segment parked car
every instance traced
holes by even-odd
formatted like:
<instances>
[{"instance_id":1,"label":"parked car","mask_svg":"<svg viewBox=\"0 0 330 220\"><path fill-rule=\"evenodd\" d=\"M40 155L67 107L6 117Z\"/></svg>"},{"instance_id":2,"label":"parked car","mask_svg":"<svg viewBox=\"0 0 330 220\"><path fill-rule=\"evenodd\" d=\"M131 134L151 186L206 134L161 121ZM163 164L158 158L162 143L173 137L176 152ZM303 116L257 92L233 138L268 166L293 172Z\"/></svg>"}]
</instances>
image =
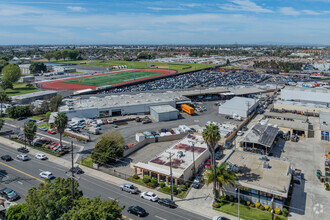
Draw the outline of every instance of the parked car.
<instances>
[{"instance_id":1,"label":"parked car","mask_svg":"<svg viewBox=\"0 0 330 220\"><path fill-rule=\"evenodd\" d=\"M122 184L120 187L122 191L124 191L128 192L132 194L138 193L138 188L134 186L134 185L130 183L125 183L127 184Z\"/></svg>"},{"instance_id":2,"label":"parked car","mask_svg":"<svg viewBox=\"0 0 330 220\"><path fill-rule=\"evenodd\" d=\"M32 122L36 123L37 121L34 119L29 119L25 121L27 122L25 123Z\"/></svg>"},{"instance_id":3,"label":"parked car","mask_svg":"<svg viewBox=\"0 0 330 220\"><path fill-rule=\"evenodd\" d=\"M7 161L11 161L12 159L13 158L9 155L5 155L1 156L1 159Z\"/></svg>"},{"instance_id":4,"label":"parked car","mask_svg":"<svg viewBox=\"0 0 330 220\"><path fill-rule=\"evenodd\" d=\"M147 214L147 212L145 211L146 210L138 206L130 206L127 211L129 211L127 212L138 216L139 217L146 216Z\"/></svg>"},{"instance_id":5,"label":"parked car","mask_svg":"<svg viewBox=\"0 0 330 220\"><path fill-rule=\"evenodd\" d=\"M205 168L207 168L211 166L211 159L210 160L209 158L205 164Z\"/></svg>"},{"instance_id":6,"label":"parked car","mask_svg":"<svg viewBox=\"0 0 330 220\"><path fill-rule=\"evenodd\" d=\"M144 199L149 200L154 202L158 201L158 197L155 193L151 192L145 192L141 193L140 197Z\"/></svg>"},{"instance_id":7,"label":"parked car","mask_svg":"<svg viewBox=\"0 0 330 220\"><path fill-rule=\"evenodd\" d=\"M322 175L322 174L321 170L317 170L316 173L317 178L320 179Z\"/></svg>"},{"instance_id":8,"label":"parked car","mask_svg":"<svg viewBox=\"0 0 330 220\"><path fill-rule=\"evenodd\" d=\"M1 190L0 191L0 195L4 197L8 200L10 201L14 201L18 199L19 199L19 197L17 193L13 190L9 188L5 188Z\"/></svg>"},{"instance_id":9,"label":"parked car","mask_svg":"<svg viewBox=\"0 0 330 220\"><path fill-rule=\"evenodd\" d=\"M17 154L17 159L24 161L30 160L29 159L29 157L25 154L19 154L18 156Z\"/></svg>"},{"instance_id":10,"label":"parked car","mask_svg":"<svg viewBox=\"0 0 330 220\"><path fill-rule=\"evenodd\" d=\"M24 153L28 153L29 152L28 148L22 147L21 147L16 150L19 152Z\"/></svg>"},{"instance_id":11,"label":"parked car","mask_svg":"<svg viewBox=\"0 0 330 220\"><path fill-rule=\"evenodd\" d=\"M47 133L52 134L56 134L56 131L53 129L49 129L48 128Z\"/></svg>"},{"instance_id":12,"label":"parked car","mask_svg":"<svg viewBox=\"0 0 330 220\"><path fill-rule=\"evenodd\" d=\"M230 149L232 147L232 143L230 142L226 142L225 147L226 149Z\"/></svg>"},{"instance_id":13,"label":"parked car","mask_svg":"<svg viewBox=\"0 0 330 220\"><path fill-rule=\"evenodd\" d=\"M173 208L177 207L177 206L174 201L170 200L172 199L164 198L166 199L162 198L158 200L158 204L168 207Z\"/></svg>"},{"instance_id":14,"label":"parked car","mask_svg":"<svg viewBox=\"0 0 330 220\"><path fill-rule=\"evenodd\" d=\"M222 158L223 154L224 153L220 150L221 151L216 152L215 157L218 161L219 160Z\"/></svg>"},{"instance_id":15,"label":"parked car","mask_svg":"<svg viewBox=\"0 0 330 220\"><path fill-rule=\"evenodd\" d=\"M47 132L48 129L44 126L43 127L39 127L39 130Z\"/></svg>"},{"instance_id":16,"label":"parked car","mask_svg":"<svg viewBox=\"0 0 330 220\"><path fill-rule=\"evenodd\" d=\"M50 179L51 179L55 178L53 174L51 172L47 171L44 171L40 173L41 178Z\"/></svg>"},{"instance_id":17,"label":"parked car","mask_svg":"<svg viewBox=\"0 0 330 220\"><path fill-rule=\"evenodd\" d=\"M247 131L248 130L247 126L243 126L242 129L242 131Z\"/></svg>"},{"instance_id":18,"label":"parked car","mask_svg":"<svg viewBox=\"0 0 330 220\"><path fill-rule=\"evenodd\" d=\"M45 143L41 140L38 140L32 143L34 147L35 146L40 147Z\"/></svg>"},{"instance_id":19,"label":"parked car","mask_svg":"<svg viewBox=\"0 0 330 220\"><path fill-rule=\"evenodd\" d=\"M20 121L26 119L26 117L18 117L17 120Z\"/></svg>"},{"instance_id":20,"label":"parked car","mask_svg":"<svg viewBox=\"0 0 330 220\"><path fill-rule=\"evenodd\" d=\"M48 157L44 154L40 153L36 153L35 156L35 158L42 160L46 160L47 158Z\"/></svg>"},{"instance_id":21,"label":"parked car","mask_svg":"<svg viewBox=\"0 0 330 220\"><path fill-rule=\"evenodd\" d=\"M85 172L79 167L72 167L74 168L70 168L69 172L72 172L73 169L73 172L77 174L81 174Z\"/></svg>"},{"instance_id":22,"label":"parked car","mask_svg":"<svg viewBox=\"0 0 330 220\"><path fill-rule=\"evenodd\" d=\"M193 182L192 185L193 188L198 189L200 187L201 181L201 176L197 176Z\"/></svg>"}]
</instances>

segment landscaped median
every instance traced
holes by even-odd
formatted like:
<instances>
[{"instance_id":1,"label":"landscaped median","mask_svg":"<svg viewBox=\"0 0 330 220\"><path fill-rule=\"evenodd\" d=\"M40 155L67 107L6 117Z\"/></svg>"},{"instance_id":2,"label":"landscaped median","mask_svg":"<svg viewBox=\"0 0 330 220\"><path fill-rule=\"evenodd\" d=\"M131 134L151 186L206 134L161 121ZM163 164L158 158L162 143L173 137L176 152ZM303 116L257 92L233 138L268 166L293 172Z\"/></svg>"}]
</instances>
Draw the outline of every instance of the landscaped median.
<instances>
[{"instance_id":1,"label":"landscaped median","mask_svg":"<svg viewBox=\"0 0 330 220\"><path fill-rule=\"evenodd\" d=\"M279 208L277 208L273 209L267 205L263 207L258 201L255 205L249 201L245 202L246 201L240 201L240 217L243 219L255 219L257 220L272 219L272 211L274 214L274 219L277 220L285 220L287 215L288 215L288 210L284 207L282 212ZM220 202L218 203L214 203L213 205L215 210L229 214L234 216L238 216L238 206L237 199L229 196L221 196Z\"/></svg>"}]
</instances>

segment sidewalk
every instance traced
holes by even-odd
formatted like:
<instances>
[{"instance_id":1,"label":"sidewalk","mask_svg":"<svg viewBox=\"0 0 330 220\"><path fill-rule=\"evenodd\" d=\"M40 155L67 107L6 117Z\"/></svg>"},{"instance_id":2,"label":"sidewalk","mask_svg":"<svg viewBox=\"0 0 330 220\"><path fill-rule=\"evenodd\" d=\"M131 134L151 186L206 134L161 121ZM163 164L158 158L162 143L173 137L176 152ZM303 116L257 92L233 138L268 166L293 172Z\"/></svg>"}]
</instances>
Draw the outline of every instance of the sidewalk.
<instances>
[{"instance_id":1,"label":"sidewalk","mask_svg":"<svg viewBox=\"0 0 330 220\"><path fill-rule=\"evenodd\" d=\"M235 220L239 218L230 215L213 210L211 206L213 198L212 194L212 190L206 190L211 193L207 198L203 197L195 197L190 194L193 192L189 192L186 198L182 200L179 198L174 197L175 202L180 208L185 210L211 219L215 216L220 216L228 218L232 220ZM86 167L83 168L85 175L86 175L102 180L111 184L119 186L124 183L127 183L127 181L111 175L104 173L103 172ZM47 156L49 161L60 165L71 169L71 162L67 160L58 157L42 152ZM22 144L12 141L2 137L0 137L0 142L3 144L16 149L23 146ZM159 197L164 198L170 198L170 195L168 195L153 189L138 185L138 188L142 191L148 191L156 193ZM28 153L32 155L40 151L32 148L29 148L30 152Z\"/></svg>"}]
</instances>

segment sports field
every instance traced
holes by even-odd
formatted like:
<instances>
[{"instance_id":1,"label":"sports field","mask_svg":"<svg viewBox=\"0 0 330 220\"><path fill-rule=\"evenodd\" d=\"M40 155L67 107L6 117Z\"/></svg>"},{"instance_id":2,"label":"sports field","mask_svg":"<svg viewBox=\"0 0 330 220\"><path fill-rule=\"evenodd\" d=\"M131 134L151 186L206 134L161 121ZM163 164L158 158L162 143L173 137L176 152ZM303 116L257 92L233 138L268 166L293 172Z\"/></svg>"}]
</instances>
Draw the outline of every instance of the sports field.
<instances>
[{"instance_id":1,"label":"sports field","mask_svg":"<svg viewBox=\"0 0 330 220\"><path fill-rule=\"evenodd\" d=\"M127 71L123 72L120 72L112 74L103 75L90 77L73 79L69 80L62 81L63 83L67 83L84 85L95 86L99 87L100 86L110 85L131 81L135 79L135 80L141 79L149 77L156 76L164 74L165 73L154 72L134 71ZM135 74L135 78L134 77Z\"/></svg>"}]
</instances>

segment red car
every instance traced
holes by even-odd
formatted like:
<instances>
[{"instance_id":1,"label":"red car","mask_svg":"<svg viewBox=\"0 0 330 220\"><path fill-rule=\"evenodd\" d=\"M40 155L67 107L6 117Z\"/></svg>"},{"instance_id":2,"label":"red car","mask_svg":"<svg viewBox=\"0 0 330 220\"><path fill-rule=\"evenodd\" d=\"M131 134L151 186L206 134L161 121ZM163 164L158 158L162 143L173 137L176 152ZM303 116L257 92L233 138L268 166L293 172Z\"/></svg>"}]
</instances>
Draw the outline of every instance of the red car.
<instances>
[{"instance_id":1,"label":"red car","mask_svg":"<svg viewBox=\"0 0 330 220\"><path fill-rule=\"evenodd\" d=\"M56 131L52 129L50 129L46 131L48 132L46 133L52 134L56 134Z\"/></svg>"},{"instance_id":2,"label":"red car","mask_svg":"<svg viewBox=\"0 0 330 220\"><path fill-rule=\"evenodd\" d=\"M206 163L205 164L205 168L212 166L211 165L211 159L208 159Z\"/></svg>"}]
</instances>

